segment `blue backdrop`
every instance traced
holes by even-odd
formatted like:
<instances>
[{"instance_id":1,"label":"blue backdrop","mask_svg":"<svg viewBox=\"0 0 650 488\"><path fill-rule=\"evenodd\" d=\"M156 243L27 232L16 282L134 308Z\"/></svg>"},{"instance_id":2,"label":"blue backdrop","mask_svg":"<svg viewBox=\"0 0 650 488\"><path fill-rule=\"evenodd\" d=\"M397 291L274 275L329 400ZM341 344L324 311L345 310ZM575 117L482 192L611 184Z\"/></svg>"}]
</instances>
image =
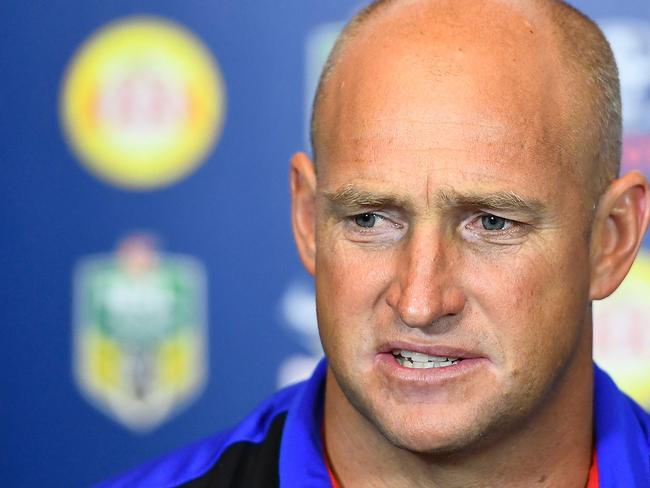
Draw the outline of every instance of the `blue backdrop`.
<instances>
[{"instance_id":1,"label":"blue backdrop","mask_svg":"<svg viewBox=\"0 0 650 488\"><path fill-rule=\"evenodd\" d=\"M307 370L319 353L315 332L311 281L301 268L291 238L287 173L289 155L306 147L305 126L311 89L333 32L361 3L343 0L262 2L226 0L212 2L167 0L47 2L4 0L0 7L1 29L0 157L2 172L0 259L2 263L2 339L0 347L0 485L82 487L233 424L266 395ZM113 21L143 15L171 21L196 37L210 53L223 78L222 129L199 167L163 185L137 189L112 182L89 169L63 122L65 75L84 44ZM198 337L205 337L206 352L178 347L168 356L194 370L194 382L181 378L188 390L171 399L155 423L125 420L130 407L111 400L110 388L103 383L104 398L81 380L75 363L89 346L78 337L80 301L90 300L74 277L83 262L118 262L116 250L120 240L143 232L155 237L157 247L146 250L163 264L177 257L190 258L207 283L202 296L200 276L187 302ZM650 4L645 0L609 2L583 0L574 4L599 21L609 22L625 56L650 57ZM650 167L650 111L638 109L632 126L625 127L630 140L625 167ZM650 108L650 62L647 71L629 75L630 99L637 106ZM634 353L650 373L650 335L645 323ZM100 368L126 375L122 369L109 370L124 344L118 341L116 351L102 352ZM604 339L603 355L625 354L625 345L613 352L606 350L611 339ZM642 401L647 388L630 380ZM138 378L146 387L152 376L143 373Z\"/></svg>"}]
</instances>

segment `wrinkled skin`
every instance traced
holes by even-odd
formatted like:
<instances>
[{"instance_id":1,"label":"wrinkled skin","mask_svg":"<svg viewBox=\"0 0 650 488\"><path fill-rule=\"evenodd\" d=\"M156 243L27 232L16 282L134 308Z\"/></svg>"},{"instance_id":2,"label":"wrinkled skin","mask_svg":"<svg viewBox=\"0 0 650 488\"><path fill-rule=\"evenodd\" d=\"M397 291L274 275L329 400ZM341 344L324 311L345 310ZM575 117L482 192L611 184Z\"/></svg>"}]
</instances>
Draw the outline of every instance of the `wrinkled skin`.
<instances>
[{"instance_id":1,"label":"wrinkled skin","mask_svg":"<svg viewBox=\"0 0 650 488\"><path fill-rule=\"evenodd\" d=\"M538 458L563 445L556 432L563 432L575 472L561 479L539 472L539 480L584 482L591 450L591 300L594 294L593 198L583 184L585 160L564 137L580 110L569 113L565 107L574 107L573 80L558 67L556 47L543 18L499 4L483 16L476 2L464 2L463 9L433 9L414 1L408 8L389 9L362 28L346 48L332 76L320 112L317 177L305 155L294 157L294 223L303 262L315 274L319 328L329 364L326 405L328 449L335 464L354 481L351 453L369 462L378 457L407 464L405 452L426 463L428 472L448 481L434 466L484 456L476 466L489 467L485 453L499 445L504 453L521 445L535 445ZM444 369L405 369L394 362L392 349L405 349L465 357L459 364ZM393 487L409 478L395 476ZM561 468L566 462L557 457L553 462ZM512 480L520 480L511 466Z\"/></svg>"}]
</instances>

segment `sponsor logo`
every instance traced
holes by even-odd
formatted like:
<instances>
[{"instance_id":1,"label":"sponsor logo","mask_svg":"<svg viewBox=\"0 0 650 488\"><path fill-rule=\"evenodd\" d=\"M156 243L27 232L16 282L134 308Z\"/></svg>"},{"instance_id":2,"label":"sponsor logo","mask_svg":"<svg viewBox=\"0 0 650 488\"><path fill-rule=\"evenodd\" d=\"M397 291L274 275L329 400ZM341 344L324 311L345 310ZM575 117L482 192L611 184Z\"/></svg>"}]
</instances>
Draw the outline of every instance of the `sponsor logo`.
<instances>
[{"instance_id":1,"label":"sponsor logo","mask_svg":"<svg viewBox=\"0 0 650 488\"><path fill-rule=\"evenodd\" d=\"M615 293L605 300L594 303L594 355L597 362L613 376L619 387L643 405L646 409L650 410L650 336L650 304L648 300L650 293L650 255L646 250L642 250L623 283Z\"/></svg>"},{"instance_id":2,"label":"sponsor logo","mask_svg":"<svg viewBox=\"0 0 650 488\"><path fill-rule=\"evenodd\" d=\"M282 361L277 376L277 386L280 388L306 379L310 376L318 362L323 357L323 352L319 336L317 322L314 291L311 287L299 281L290 284L281 299L280 310L282 320L293 337L301 346L304 352L291 355Z\"/></svg>"},{"instance_id":3,"label":"sponsor logo","mask_svg":"<svg viewBox=\"0 0 650 488\"><path fill-rule=\"evenodd\" d=\"M609 41L615 56L619 70L623 108L624 141L623 148L623 171L638 169L650 174L650 22L636 19L606 19L599 23Z\"/></svg>"},{"instance_id":4,"label":"sponsor logo","mask_svg":"<svg viewBox=\"0 0 650 488\"><path fill-rule=\"evenodd\" d=\"M205 382L207 371L207 340L205 317L205 281L203 267L195 260L185 256L160 254L156 251L153 239L145 235L134 235L121 242L116 254L98 255L85 258L75 267L74 292L73 371L78 386L88 400L113 419L135 431L148 431L158 426L181 407L197 396Z\"/></svg>"},{"instance_id":5,"label":"sponsor logo","mask_svg":"<svg viewBox=\"0 0 650 488\"><path fill-rule=\"evenodd\" d=\"M650 294L650 250L646 247L640 253L630 272L618 290L610 297L594 304L594 356L597 362L610 373L620 387L650 411L650 310L647 298ZM622 171L639 170L650 176L650 22L634 19L607 19L599 23L612 47L619 69L623 106L623 121L624 129Z\"/></svg>"},{"instance_id":6,"label":"sponsor logo","mask_svg":"<svg viewBox=\"0 0 650 488\"><path fill-rule=\"evenodd\" d=\"M79 49L66 71L61 91L60 116L67 141L81 162L96 176L120 187L145 190L167 185L187 175L205 159L213 146L221 129L225 106L223 82L218 66L208 51L194 35L176 24L158 18L134 17L112 23L95 34Z\"/></svg>"}]
</instances>

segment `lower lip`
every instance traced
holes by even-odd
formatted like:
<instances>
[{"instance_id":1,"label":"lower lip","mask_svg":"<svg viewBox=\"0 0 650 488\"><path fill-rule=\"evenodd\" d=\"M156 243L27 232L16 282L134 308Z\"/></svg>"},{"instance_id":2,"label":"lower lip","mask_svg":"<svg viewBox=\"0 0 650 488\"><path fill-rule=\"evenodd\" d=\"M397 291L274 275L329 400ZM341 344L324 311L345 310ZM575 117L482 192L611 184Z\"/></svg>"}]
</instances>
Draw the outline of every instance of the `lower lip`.
<instances>
[{"instance_id":1,"label":"lower lip","mask_svg":"<svg viewBox=\"0 0 650 488\"><path fill-rule=\"evenodd\" d=\"M376 356L376 364L378 368L390 377L407 382L423 383L429 385L434 385L443 383L477 372L482 368L487 367L489 362L487 358L480 357L463 359L457 363L448 366L427 368L410 368L400 365L391 352L381 353Z\"/></svg>"}]
</instances>

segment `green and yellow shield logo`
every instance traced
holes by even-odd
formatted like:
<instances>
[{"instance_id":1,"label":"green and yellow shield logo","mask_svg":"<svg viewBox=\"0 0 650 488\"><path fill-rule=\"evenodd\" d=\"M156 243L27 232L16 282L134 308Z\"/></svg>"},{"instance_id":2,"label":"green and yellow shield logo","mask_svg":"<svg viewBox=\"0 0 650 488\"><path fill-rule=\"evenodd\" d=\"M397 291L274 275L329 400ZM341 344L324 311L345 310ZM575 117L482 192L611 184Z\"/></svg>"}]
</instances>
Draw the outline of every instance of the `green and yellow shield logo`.
<instances>
[{"instance_id":1,"label":"green and yellow shield logo","mask_svg":"<svg viewBox=\"0 0 650 488\"><path fill-rule=\"evenodd\" d=\"M75 315L74 326L74 376L81 391L92 403L116 421L135 431L147 431L156 427L197 396L205 382L207 369L207 344L205 314L205 276L202 266L194 259L185 256L157 254L151 237L139 235L123 240L115 254L93 256L83 259L76 268L74 284Z\"/></svg>"}]
</instances>

